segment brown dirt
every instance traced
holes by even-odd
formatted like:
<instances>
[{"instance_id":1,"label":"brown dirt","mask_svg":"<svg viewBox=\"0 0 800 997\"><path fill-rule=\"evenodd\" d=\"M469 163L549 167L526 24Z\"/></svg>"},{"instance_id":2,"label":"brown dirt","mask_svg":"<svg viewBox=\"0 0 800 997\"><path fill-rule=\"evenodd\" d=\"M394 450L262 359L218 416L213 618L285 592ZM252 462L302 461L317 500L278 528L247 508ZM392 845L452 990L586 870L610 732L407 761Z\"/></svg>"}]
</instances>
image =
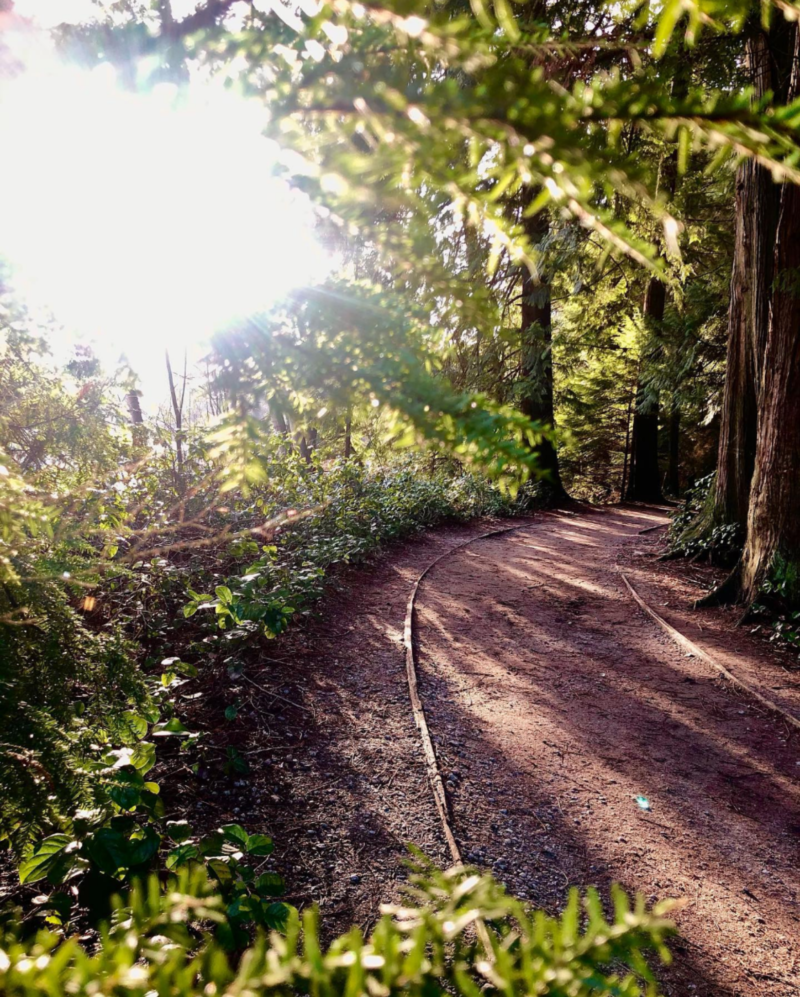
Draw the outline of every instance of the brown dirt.
<instances>
[{"instance_id":1,"label":"brown dirt","mask_svg":"<svg viewBox=\"0 0 800 997\"><path fill-rule=\"evenodd\" d=\"M613 880L654 898L682 897L675 966L663 974L667 994L789 997L800 984L800 804L797 733L724 683L703 662L687 657L634 604L618 577L619 566L660 614L769 697L800 717L800 676L756 634L731 629L736 617L722 610L692 613L685 607L711 581L707 570L656 561L662 533L639 536L638 530L664 520L661 512L640 508L616 508L536 518L520 531L477 542L439 563L421 587L418 604L420 687L442 772L448 782L455 832L467 860L491 869L516 893L555 913L571 885L595 885L605 892ZM301 710L237 682L220 696L238 694L248 699L231 729L252 765L253 777L210 794L186 788L181 802L217 821L235 819L276 836L278 863L297 903L319 902L329 934L354 922L369 928L380 901L395 897L407 840L444 862L446 853L408 700L402 645L404 606L415 578L436 555L496 523L438 529L394 549L373 566L349 573L316 622L277 644L275 658L246 673L260 685L303 706ZM647 796L652 810L639 809L638 795Z\"/></svg>"}]
</instances>

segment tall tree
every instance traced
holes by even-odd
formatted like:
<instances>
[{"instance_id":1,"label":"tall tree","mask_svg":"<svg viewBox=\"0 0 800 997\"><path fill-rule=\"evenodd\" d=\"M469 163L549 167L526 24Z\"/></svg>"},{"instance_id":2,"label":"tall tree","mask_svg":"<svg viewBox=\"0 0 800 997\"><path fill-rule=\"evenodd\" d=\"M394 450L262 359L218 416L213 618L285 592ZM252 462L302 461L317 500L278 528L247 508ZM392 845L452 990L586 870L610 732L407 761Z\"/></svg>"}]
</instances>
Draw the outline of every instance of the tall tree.
<instances>
[{"instance_id":1,"label":"tall tree","mask_svg":"<svg viewBox=\"0 0 800 997\"><path fill-rule=\"evenodd\" d=\"M521 298L519 409L531 420L552 429L554 422L552 341L552 305L550 281L539 263L533 275L528 268L523 268ZM546 436L536 441L533 448L537 459L537 465L543 476L541 486L546 499L550 503L565 499L566 493L560 477L557 452L551 437ZM524 219L525 232L532 245L539 247L540 254L549 231L549 221L545 211ZM526 197L526 202L533 199Z\"/></svg>"},{"instance_id":2,"label":"tall tree","mask_svg":"<svg viewBox=\"0 0 800 997\"><path fill-rule=\"evenodd\" d=\"M765 345L768 329L775 257L775 245L781 187L775 184L769 171L752 160L745 160L738 169L736 182L734 263L732 272L726 376L721 419L717 472L710 523L703 523L703 529L723 524L736 524L744 531L747 520L751 485L755 465L759 384L763 370ZM777 18L769 33L763 30L759 22L752 27L746 40L746 67L756 100L762 100L771 92L779 102L786 99L791 67L792 27L782 18Z\"/></svg>"},{"instance_id":3,"label":"tall tree","mask_svg":"<svg viewBox=\"0 0 800 997\"><path fill-rule=\"evenodd\" d=\"M633 424L630 465L625 499L629 501L658 502L663 501L658 456L659 402L641 375L637 387ZM666 288L663 282L653 276L648 283L643 306L643 318L647 329L655 331L663 320L666 302Z\"/></svg>"}]
</instances>

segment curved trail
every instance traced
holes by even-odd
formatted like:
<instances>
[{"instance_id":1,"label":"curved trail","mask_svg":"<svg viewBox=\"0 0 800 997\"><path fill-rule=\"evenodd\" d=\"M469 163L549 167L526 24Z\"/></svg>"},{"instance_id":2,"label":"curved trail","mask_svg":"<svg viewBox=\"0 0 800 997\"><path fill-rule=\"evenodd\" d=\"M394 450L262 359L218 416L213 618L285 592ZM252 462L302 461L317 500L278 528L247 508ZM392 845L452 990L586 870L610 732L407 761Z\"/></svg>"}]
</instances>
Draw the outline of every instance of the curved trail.
<instances>
[{"instance_id":1,"label":"curved trail","mask_svg":"<svg viewBox=\"0 0 800 997\"><path fill-rule=\"evenodd\" d=\"M800 803L798 739L787 723L719 681L705 661L678 648L633 603L618 574L618 558L638 553L639 531L658 523L659 515L643 509L615 509L544 521L467 546L438 561L420 589L417 604L419 682L441 769L447 779L452 827L465 860L492 867L511 889L552 910L560 908L567 885L593 883L603 889L614 879L651 897L677 896L685 900L676 966L665 977L668 994L785 996L800 992L800 883L799 879ZM738 649L738 662L766 682L762 667ZM658 593L645 576L646 599L657 604ZM646 797L651 810L640 809L635 797Z\"/></svg>"},{"instance_id":2,"label":"curved trail","mask_svg":"<svg viewBox=\"0 0 800 997\"><path fill-rule=\"evenodd\" d=\"M382 902L400 898L407 842L414 842L438 862L451 863L410 704L403 628L410 593L426 568L416 599L417 676L431 741L444 783L454 843L466 861L491 869L512 891L555 913L561 908L570 885L596 885L604 894L613 880L653 898L685 897L675 964L663 977L670 997L787 997L799 994L800 740L794 728L722 679L704 660L689 656L634 604L619 575L622 570L650 607L741 680L794 716L800 716L800 672L792 669L796 655L782 655L760 637L733 628L735 613L689 610L702 568L657 560L664 531L639 532L664 522L663 512L639 508L608 508L522 520L439 526L387 549L381 558L344 574L315 619L287 634L267 659L254 645L248 673L257 683L241 682L235 743L251 764L252 776L213 794L180 778L171 789L173 804L196 812L198 825L209 830L226 821L242 821L275 837L277 867L290 885L292 903L318 903L328 937L356 923L368 931ZM506 525L514 529L452 552L452 548ZM652 809L641 811L634 798L646 796Z\"/></svg>"}]
</instances>

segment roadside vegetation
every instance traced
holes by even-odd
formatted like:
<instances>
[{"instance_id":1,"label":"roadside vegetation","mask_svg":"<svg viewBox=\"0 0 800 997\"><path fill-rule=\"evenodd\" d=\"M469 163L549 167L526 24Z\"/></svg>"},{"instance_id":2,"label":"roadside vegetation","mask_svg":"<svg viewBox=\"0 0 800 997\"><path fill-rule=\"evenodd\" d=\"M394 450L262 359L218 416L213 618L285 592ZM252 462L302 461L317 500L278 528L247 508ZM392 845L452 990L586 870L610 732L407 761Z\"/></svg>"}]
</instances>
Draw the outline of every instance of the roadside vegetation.
<instances>
[{"instance_id":1,"label":"roadside vegetation","mask_svg":"<svg viewBox=\"0 0 800 997\"><path fill-rule=\"evenodd\" d=\"M302 199L329 260L324 277L282 289L269 306L217 321L201 357L175 348L153 320L151 357L133 364L130 332L113 363L96 348L105 331L71 341L57 311L34 307L19 276L13 238L0 246L0 668L0 839L8 882L0 943L0 988L10 994L401 993L637 994L656 989L645 952L666 960L664 912L615 896L612 915L591 891L556 920L510 899L489 876L419 864L409 906L389 909L367 940L355 929L322 951L313 910L294 910L270 855L282 844L241 820L209 832L173 815L155 775L160 758L178 758L190 773L214 765L232 780L247 777L248 760L186 723L186 706L212 672L241 673L245 649L264 648L307 618L343 568L435 523L511 515L568 500L660 502L685 498L670 533L674 556L715 558L731 575L708 599L777 614L776 634L798 644L800 534L794 500L800 486L800 325L796 279L800 258L798 23L794 6L696 0L660 4L528 3L415 4L97 1L71 21L41 26L23 4L0 0L0 59L11 108L45 48L56 66L113 73L113 93L162 98L179 115L197 81L216 81L257 113L258 130L278 148L271 175ZM225 267L226 231L213 228L226 213L246 226L253 190L236 189L236 169L175 218L152 220L152 252L184 223L201 242L206 225L217 234L199 253ZM73 234L79 297L105 293L81 257L103 215L132 219L135 190L120 183L109 203L81 204L88 238L55 214L63 201L55 171L53 210L38 242L44 274L48 235ZM179 200L181 183L153 145L140 186ZM253 253L268 242L276 270L291 241L286 230L251 232ZM147 302L148 282L129 279L124 293ZM20 174L0 172L5 188L19 193ZM200 272L198 299L215 276Z\"/></svg>"}]
</instances>

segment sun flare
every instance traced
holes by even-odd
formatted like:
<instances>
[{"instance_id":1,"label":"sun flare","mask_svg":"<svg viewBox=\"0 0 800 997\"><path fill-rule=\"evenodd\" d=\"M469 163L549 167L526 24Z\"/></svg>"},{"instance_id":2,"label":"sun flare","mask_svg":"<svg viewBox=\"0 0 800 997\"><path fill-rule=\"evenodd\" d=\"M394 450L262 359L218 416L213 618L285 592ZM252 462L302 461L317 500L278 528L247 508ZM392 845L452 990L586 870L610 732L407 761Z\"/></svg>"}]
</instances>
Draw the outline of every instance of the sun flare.
<instances>
[{"instance_id":1,"label":"sun flare","mask_svg":"<svg viewBox=\"0 0 800 997\"><path fill-rule=\"evenodd\" d=\"M161 360L164 345L180 348L201 341L224 324L269 307L290 289L323 277L330 264L314 233L311 205L274 173L279 147L262 136L261 107L205 82L180 89L165 83L144 94L122 90L110 65L88 72L40 57L37 66L0 86L0 129L8 152L0 162L0 181L5 197L0 253L12 266L15 286L33 307L47 309L68 334L97 339L102 351L125 351L135 368Z\"/></svg>"}]
</instances>

